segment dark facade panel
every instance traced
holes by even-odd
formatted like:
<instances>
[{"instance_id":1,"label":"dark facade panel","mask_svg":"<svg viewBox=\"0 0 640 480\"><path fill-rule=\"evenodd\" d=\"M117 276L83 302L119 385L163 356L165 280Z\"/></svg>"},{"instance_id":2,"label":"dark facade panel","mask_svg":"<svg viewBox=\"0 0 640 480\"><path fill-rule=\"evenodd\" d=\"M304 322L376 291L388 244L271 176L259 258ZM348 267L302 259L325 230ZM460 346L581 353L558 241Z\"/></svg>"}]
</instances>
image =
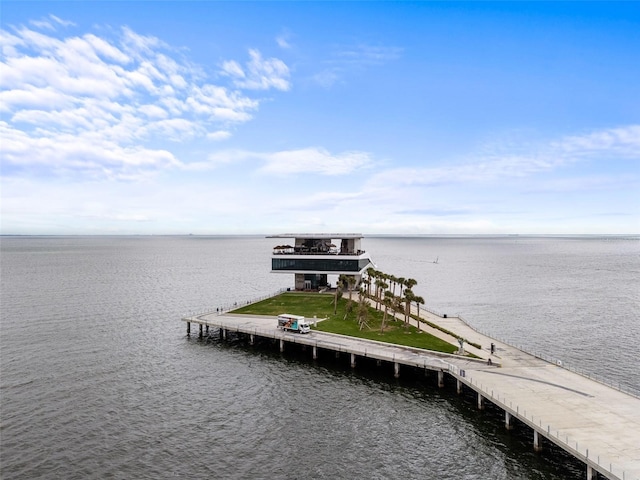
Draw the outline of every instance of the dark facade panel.
<instances>
[{"instance_id":1,"label":"dark facade panel","mask_svg":"<svg viewBox=\"0 0 640 480\"><path fill-rule=\"evenodd\" d=\"M358 272L369 263L369 259L349 260L336 258L326 259L303 259L281 258L272 258L272 270L277 271L315 271L338 272Z\"/></svg>"}]
</instances>

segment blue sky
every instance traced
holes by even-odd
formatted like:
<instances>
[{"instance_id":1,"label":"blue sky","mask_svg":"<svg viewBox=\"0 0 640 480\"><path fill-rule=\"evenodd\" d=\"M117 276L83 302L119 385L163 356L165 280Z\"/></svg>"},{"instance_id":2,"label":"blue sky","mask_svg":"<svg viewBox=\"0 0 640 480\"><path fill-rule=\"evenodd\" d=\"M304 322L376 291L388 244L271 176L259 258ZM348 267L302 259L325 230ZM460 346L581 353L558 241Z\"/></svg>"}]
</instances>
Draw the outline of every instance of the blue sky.
<instances>
[{"instance_id":1,"label":"blue sky","mask_svg":"<svg viewBox=\"0 0 640 480\"><path fill-rule=\"evenodd\" d=\"M1 4L0 146L2 158L2 234L251 234L293 232L351 232L397 234L619 234L640 232L640 2L468 2L53 2L5 2Z\"/></svg>"}]
</instances>

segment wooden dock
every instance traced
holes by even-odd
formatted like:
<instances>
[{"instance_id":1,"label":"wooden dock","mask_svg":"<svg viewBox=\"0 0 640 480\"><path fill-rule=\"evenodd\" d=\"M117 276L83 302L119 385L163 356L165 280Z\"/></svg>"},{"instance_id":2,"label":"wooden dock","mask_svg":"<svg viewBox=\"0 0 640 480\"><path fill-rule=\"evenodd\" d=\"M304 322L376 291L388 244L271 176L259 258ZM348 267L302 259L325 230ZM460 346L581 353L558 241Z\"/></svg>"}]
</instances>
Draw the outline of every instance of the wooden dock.
<instances>
[{"instance_id":1,"label":"wooden dock","mask_svg":"<svg viewBox=\"0 0 640 480\"><path fill-rule=\"evenodd\" d=\"M482 409L487 400L503 409L505 428L512 428L514 418L531 428L533 449L543 449L545 442L552 442L585 463L586 479L591 480L600 476L612 480L640 480L640 398L603 384L521 351L514 347L469 329L463 336L482 345L495 344L495 354L480 349L480 355L493 360L490 366L487 361L423 350L316 331L306 334L286 332L277 328L276 317L221 314L215 312L181 319L187 323L187 333L191 335L191 325L198 325L198 335L202 338L212 328L219 329L223 340L231 331L245 336L253 343L257 337L274 339L282 352L288 343L310 346L314 359L322 358L321 353L332 352L349 354L351 366L355 368L360 357L373 359L393 365L394 376L400 376L403 365L437 372L438 386L444 386L445 374L455 379L458 392L467 387L476 393L478 409ZM448 318L448 330L464 329L466 324Z\"/></svg>"}]
</instances>

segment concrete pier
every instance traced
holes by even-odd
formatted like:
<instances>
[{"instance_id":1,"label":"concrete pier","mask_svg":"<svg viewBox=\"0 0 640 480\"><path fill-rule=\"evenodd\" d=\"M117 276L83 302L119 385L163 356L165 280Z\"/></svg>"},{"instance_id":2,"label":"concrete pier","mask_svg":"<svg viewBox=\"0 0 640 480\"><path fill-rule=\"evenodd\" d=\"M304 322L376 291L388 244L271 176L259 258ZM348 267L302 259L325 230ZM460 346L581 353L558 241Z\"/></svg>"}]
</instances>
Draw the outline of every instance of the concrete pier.
<instances>
[{"instance_id":1,"label":"concrete pier","mask_svg":"<svg viewBox=\"0 0 640 480\"><path fill-rule=\"evenodd\" d=\"M505 427L507 430L511 430L513 428L511 418L511 413L510 413L507 411L505 411Z\"/></svg>"},{"instance_id":2,"label":"concrete pier","mask_svg":"<svg viewBox=\"0 0 640 480\"><path fill-rule=\"evenodd\" d=\"M314 359L318 357L318 350L334 351L337 359L341 352L349 353L351 367L356 368L358 356L370 358L393 366L394 376L400 374L401 365L437 372L439 386L445 386L445 374L455 379L457 392L461 391L463 386L476 392L479 410L487 401L503 410L506 429L514 427L514 419L518 420L518 429L524 425L533 431L533 449L540 449L546 441L557 445L585 464L585 478L606 478L610 480L640 480L640 398L603 384L521 351L516 348L481 335L467 327L458 319L447 318L447 329L468 339L466 350L472 350L471 342L486 346L495 341L496 349L491 366L485 359L491 354L488 349L476 349L481 360L315 331L305 335L278 330L275 317L264 316L220 315L213 313L183 319L190 334L190 323L221 328L221 339L226 338L226 331L278 340L282 352L286 343L312 346Z\"/></svg>"},{"instance_id":3,"label":"concrete pier","mask_svg":"<svg viewBox=\"0 0 640 480\"><path fill-rule=\"evenodd\" d=\"M482 393L478 391L477 396L477 407L479 410L483 410L484 408L484 397Z\"/></svg>"},{"instance_id":4,"label":"concrete pier","mask_svg":"<svg viewBox=\"0 0 640 480\"><path fill-rule=\"evenodd\" d=\"M534 429L533 434L533 444L534 450L538 452L542 450L542 448L540 442L540 435L538 431Z\"/></svg>"}]
</instances>

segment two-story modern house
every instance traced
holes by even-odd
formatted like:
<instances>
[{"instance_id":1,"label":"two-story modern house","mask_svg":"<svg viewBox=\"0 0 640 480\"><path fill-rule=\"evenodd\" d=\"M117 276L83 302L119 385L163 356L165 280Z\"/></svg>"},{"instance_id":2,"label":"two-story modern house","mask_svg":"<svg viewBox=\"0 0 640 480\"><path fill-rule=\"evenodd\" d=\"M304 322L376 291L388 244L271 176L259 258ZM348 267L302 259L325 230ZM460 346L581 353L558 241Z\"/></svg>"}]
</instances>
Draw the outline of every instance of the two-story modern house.
<instances>
[{"instance_id":1,"label":"two-story modern house","mask_svg":"<svg viewBox=\"0 0 640 480\"><path fill-rule=\"evenodd\" d=\"M277 239L289 239L288 243L283 241L273 249L272 262L272 273L295 274L295 290L313 290L322 288L328 285L328 275L338 276L342 274L354 277L358 286L363 273L373 264L369 256L361 247L362 234L349 233L345 234L331 233L333 234L282 234L266 237Z\"/></svg>"}]
</instances>

